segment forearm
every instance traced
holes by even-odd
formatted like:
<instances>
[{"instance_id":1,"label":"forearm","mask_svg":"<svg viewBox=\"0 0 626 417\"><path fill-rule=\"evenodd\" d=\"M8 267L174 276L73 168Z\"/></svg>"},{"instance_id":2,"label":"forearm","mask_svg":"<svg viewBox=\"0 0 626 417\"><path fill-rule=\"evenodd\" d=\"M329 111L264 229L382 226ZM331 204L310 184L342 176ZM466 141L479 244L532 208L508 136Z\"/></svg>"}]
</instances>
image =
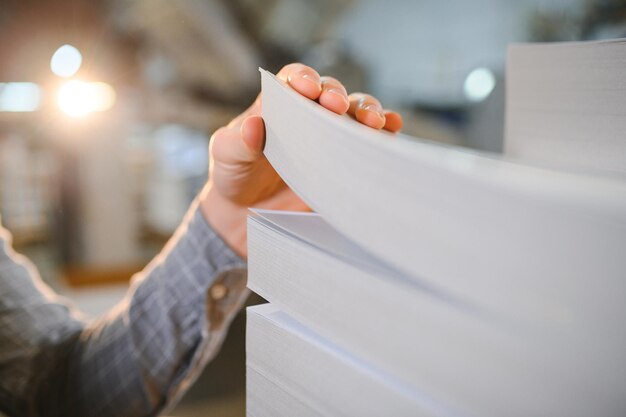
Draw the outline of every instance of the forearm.
<instances>
[{"instance_id":1,"label":"forearm","mask_svg":"<svg viewBox=\"0 0 626 417\"><path fill-rule=\"evenodd\" d=\"M67 302L53 293L41 280L35 267L24 257L15 253L11 247L11 238L8 232L0 227L0 410L10 415L28 416L36 415L36 406L33 400L40 386L52 382L47 378L56 364L61 362L85 325Z\"/></svg>"},{"instance_id":2,"label":"forearm","mask_svg":"<svg viewBox=\"0 0 626 417\"><path fill-rule=\"evenodd\" d=\"M54 307L52 302L46 300L40 318L53 309L66 311L58 316L63 331L56 336L49 334L56 329L38 326L39 320L34 319L28 336L21 334L24 344L31 344L37 352L23 362L39 369L29 374L28 389L22 393L25 398L19 406L6 410L21 415L72 416L136 416L155 415L173 405L218 349L231 320L247 296L245 265L210 228L198 210L194 209L161 254L155 258L145 270L134 277L129 294L108 314L88 324L73 320L65 306ZM27 305L23 311L30 313Z\"/></svg>"},{"instance_id":3,"label":"forearm","mask_svg":"<svg viewBox=\"0 0 626 417\"><path fill-rule=\"evenodd\" d=\"M174 403L220 346L230 321L246 297L244 264L208 227L200 213L194 209L161 254L141 273L134 278L128 295L111 313L86 328L74 352L81 360L70 359L68 365L68 392L59 398L74 398L77 403L69 406L68 410L83 410L77 416L135 416L156 414ZM224 297L217 300L211 294Z\"/></svg>"}]
</instances>

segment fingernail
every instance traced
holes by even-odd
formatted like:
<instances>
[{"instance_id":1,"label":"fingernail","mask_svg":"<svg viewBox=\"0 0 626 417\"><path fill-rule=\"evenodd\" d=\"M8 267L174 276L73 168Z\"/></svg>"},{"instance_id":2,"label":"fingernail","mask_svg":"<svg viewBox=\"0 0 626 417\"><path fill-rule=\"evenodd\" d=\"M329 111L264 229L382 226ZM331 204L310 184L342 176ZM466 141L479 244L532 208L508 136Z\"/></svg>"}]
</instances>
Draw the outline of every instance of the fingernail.
<instances>
[{"instance_id":1,"label":"fingernail","mask_svg":"<svg viewBox=\"0 0 626 417\"><path fill-rule=\"evenodd\" d=\"M346 98L346 96L343 90L334 87L324 90L330 93L342 96L342 97Z\"/></svg>"},{"instance_id":2,"label":"fingernail","mask_svg":"<svg viewBox=\"0 0 626 417\"><path fill-rule=\"evenodd\" d=\"M295 74L295 77L300 78L312 83L317 87L319 87L321 83L321 81L319 77L315 75L303 70Z\"/></svg>"},{"instance_id":3,"label":"fingernail","mask_svg":"<svg viewBox=\"0 0 626 417\"><path fill-rule=\"evenodd\" d=\"M338 96L342 98L342 99L345 103L349 103L348 99L344 91L340 89L336 88L330 88L324 91Z\"/></svg>"},{"instance_id":4,"label":"fingernail","mask_svg":"<svg viewBox=\"0 0 626 417\"><path fill-rule=\"evenodd\" d=\"M381 107L375 104L367 104L363 106L362 105L362 109L376 113L380 118L384 120L385 117L383 111Z\"/></svg>"}]
</instances>

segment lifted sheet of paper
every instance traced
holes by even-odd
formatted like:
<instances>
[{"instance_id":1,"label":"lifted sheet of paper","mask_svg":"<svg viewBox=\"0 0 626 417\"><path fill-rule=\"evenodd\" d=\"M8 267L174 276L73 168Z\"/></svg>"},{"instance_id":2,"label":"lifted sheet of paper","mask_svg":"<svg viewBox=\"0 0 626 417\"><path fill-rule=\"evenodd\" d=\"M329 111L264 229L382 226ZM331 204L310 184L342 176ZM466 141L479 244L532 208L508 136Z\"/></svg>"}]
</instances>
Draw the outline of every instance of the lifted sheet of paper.
<instances>
[{"instance_id":1,"label":"lifted sheet of paper","mask_svg":"<svg viewBox=\"0 0 626 417\"><path fill-rule=\"evenodd\" d=\"M572 320L592 324L589 328L602 334L605 328L596 324L624 315L623 295L626 291L626 257L622 254L626 243L626 183L620 179L565 172L516 163L495 154L477 152L373 130L343 116L338 116L296 93L268 72L262 69L263 114L267 133L265 154L276 170L299 195L332 226L366 250L412 277L428 282L434 287L455 297L506 317L539 323L558 323Z\"/></svg>"}]
</instances>

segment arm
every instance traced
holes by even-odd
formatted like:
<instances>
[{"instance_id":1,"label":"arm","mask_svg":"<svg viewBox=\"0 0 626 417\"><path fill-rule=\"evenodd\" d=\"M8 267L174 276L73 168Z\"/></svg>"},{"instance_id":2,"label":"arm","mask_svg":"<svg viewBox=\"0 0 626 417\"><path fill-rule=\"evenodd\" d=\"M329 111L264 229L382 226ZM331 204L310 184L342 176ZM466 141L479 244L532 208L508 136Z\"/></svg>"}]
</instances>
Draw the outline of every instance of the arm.
<instances>
[{"instance_id":1,"label":"arm","mask_svg":"<svg viewBox=\"0 0 626 417\"><path fill-rule=\"evenodd\" d=\"M230 322L246 297L244 262L230 250L212 230L194 205L183 223L162 252L144 270L133 278L131 288L125 299L106 315L90 323L80 320L68 305L57 297L43 284L30 264L10 250L7 234L3 235L0 257L0 320L4 328L0 332L0 404L9 414L59 416L136 416L155 415L174 403L200 372L204 365L218 350Z\"/></svg>"},{"instance_id":2,"label":"arm","mask_svg":"<svg viewBox=\"0 0 626 417\"><path fill-rule=\"evenodd\" d=\"M304 203L286 186L263 155L264 132L259 99L245 112L212 136L210 151L210 180L178 230L160 255L135 277L126 298L106 315L93 322L85 322L62 300L44 285L29 262L12 252L7 234L0 236L0 393L0 409L14 415L35 416L138 416L155 415L172 406L219 349L230 321L247 296L245 287L246 225L247 206L280 209L306 209ZM303 95L340 114L347 112L367 126L397 131L402 123L398 114L384 111L376 98L361 94L348 95L338 80L321 77L312 69L301 64L290 64L277 75Z\"/></svg>"}]
</instances>

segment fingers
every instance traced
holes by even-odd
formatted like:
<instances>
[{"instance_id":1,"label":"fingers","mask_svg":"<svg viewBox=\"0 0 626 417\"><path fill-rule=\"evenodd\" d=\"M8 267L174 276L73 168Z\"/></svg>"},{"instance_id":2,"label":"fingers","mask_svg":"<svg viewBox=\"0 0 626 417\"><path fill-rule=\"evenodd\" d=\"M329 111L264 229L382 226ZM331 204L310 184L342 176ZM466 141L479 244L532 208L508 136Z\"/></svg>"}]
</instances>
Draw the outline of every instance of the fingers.
<instances>
[{"instance_id":1,"label":"fingers","mask_svg":"<svg viewBox=\"0 0 626 417\"><path fill-rule=\"evenodd\" d=\"M295 90L307 98L318 101L324 107L338 114L343 114L347 112L359 122L376 129L384 129L394 133L402 129L403 123L402 117L396 112L384 110L380 102L373 96L361 93L355 93L348 96L345 87L337 80L331 77L322 77L312 68L300 63L294 63L285 66L278 72L277 77L287 83ZM239 122L250 115L259 113L254 112L243 115Z\"/></svg>"},{"instance_id":2,"label":"fingers","mask_svg":"<svg viewBox=\"0 0 626 417\"><path fill-rule=\"evenodd\" d=\"M377 129L381 129L385 126L386 118L382 106L378 100L371 95L360 93L354 93L349 96L350 105L349 106L348 113L352 116L356 118L356 120L370 127Z\"/></svg>"},{"instance_id":3,"label":"fingers","mask_svg":"<svg viewBox=\"0 0 626 417\"><path fill-rule=\"evenodd\" d=\"M282 68L276 76L286 82L295 90L309 99L318 100L321 105L338 114L343 114L348 112L360 122L368 126L378 129L384 128L393 132L399 131L402 126L402 120L399 114L393 112L389 112L391 120L387 125L385 113L379 101L370 95L359 93L348 96L345 87L337 80L331 77L321 77L314 69L299 63L293 63Z\"/></svg>"},{"instance_id":4,"label":"fingers","mask_svg":"<svg viewBox=\"0 0 626 417\"><path fill-rule=\"evenodd\" d=\"M322 77L313 69L305 65L298 63L293 63L282 68L277 75L278 78L286 82L299 93L313 100L319 100L321 105L338 114L344 114L347 110L349 106L349 102L347 92L341 83L332 77Z\"/></svg>"},{"instance_id":5,"label":"fingers","mask_svg":"<svg viewBox=\"0 0 626 417\"><path fill-rule=\"evenodd\" d=\"M337 80L331 77L321 77L322 92L318 100L321 105L338 114L343 114L347 112L349 107L349 101L347 92L344 86Z\"/></svg>"},{"instance_id":6,"label":"fingers","mask_svg":"<svg viewBox=\"0 0 626 417\"><path fill-rule=\"evenodd\" d=\"M286 82L298 92L308 98L313 100L317 100L322 92L322 86L320 76L314 69L299 63L293 63L282 68L277 75L278 78Z\"/></svg>"},{"instance_id":7,"label":"fingers","mask_svg":"<svg viewBox=\"0 0 626 417\"><path fill-rule=\"evenodd\" d=\"M243 141L254 155L260 155L263 150L265 138L265 129L263 120L260 116L251 116L244 120L241 129L241 134Z\"/></svg>"},{"instance_id":8,"label":"fingers","mask_svg":"<svg viewBox=\"0 0 626 417\"><path fill-rule=\"evenodd\" d=\"M396 112L392 111L384 111L385 119L385 124L383 128L393 133L395 133L401 130L403 126L403 120L401 115Z\"/></svg>"},{"instance_id":9,"label":"fingers","mask_svg":"<svg viewBox=\"0 0 626 417\"><path fill-rule=\"evenodd\" d=\"M254 162L262 156L265 138L265 133L264 122L260 116L253 115L245 119L240 128L234 127L235 128L224 127L217 130L210 139L210 152L212 156L217 162L229 165Z\"/></svg>"}]
</instances>

